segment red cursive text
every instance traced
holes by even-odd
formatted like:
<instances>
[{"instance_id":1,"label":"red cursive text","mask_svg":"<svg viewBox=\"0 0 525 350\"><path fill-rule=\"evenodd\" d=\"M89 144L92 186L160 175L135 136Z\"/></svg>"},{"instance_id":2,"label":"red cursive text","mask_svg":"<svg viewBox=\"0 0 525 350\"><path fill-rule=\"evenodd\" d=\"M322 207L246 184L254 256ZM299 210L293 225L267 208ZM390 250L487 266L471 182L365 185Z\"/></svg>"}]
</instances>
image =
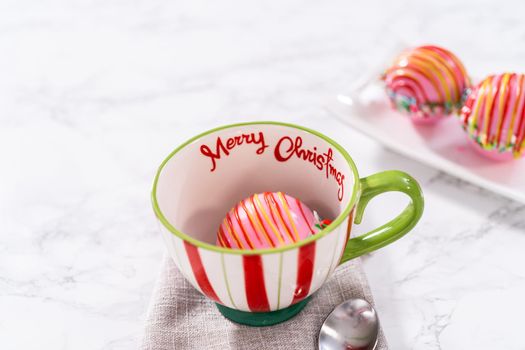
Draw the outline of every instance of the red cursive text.
<instances>
[{"instance_id":1,"label":"red cursive text","mask_svg":"<svg viewBox=\"0 0 525 350\"><path fill-rule=\"evenodd\" d=\"M255 152L259 155L263 153L268 146L265 142L263 133L259 132L256 136L256 133L244 134L228 138L225 142L218 136L217 139L214 151L211 150L209 146L205 145L200 145L200 152L204 155L210 158L212 162L212 166L210 170L213 172L217 167L216 160L220 159L223 154L227 156L229 155L231 150L237 146L243 144L243 143L250 144L260 145Z\"/></svg>"},{"instance_id":2,"label":"red cursive text","mask_svg":"<svg viewBox=\"0 0 525 350\"><path fill-rule=\"evenodd\" d=\"M297 136L295 140L288 136L284 136L277 143L274 151L274 155L277 160L281 162L288 161L293 156L302 159L311 163L318 169L325 172L327 178L331 177L336 181L339 187L338 196L339 201L342 201L344 193L344 183L345 175L338 171L332 163L333 159L333 151L330 147L325 153L317 153L317 147L313 147L313 149L306 149L302 148L303 141L301 137Z\"/></svg>"}]
</instances>

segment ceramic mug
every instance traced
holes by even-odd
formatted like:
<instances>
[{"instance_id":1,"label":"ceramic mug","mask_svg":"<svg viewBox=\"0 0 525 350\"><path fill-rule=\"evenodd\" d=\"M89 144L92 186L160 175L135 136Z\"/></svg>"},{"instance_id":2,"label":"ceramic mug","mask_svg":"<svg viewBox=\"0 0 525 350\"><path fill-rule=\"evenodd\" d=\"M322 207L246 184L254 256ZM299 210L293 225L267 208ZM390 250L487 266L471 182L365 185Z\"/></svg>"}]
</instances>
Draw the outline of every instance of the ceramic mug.
<instances>
[{"instance_id":1,"label":"ceramic mug","mask_svg":"<svg viewBox=\"0 0 525 350\"><path fill-rule=\"evenodd\" d=\"M408 174L398 171L387 171L360 179L355 164L347 152L336 142L316 131L299 126L276 122L255 122L223 126L203 133L182 144L163 161L155 177L152 194L154 212L160 221L162 233L169 252L179 270L196 289L216 303L221 313L236 322L257 326L274 324L290 318L303 308L311 295L321 287L339 264L382 247L400 238L415 226L423 212L423 196L418 183ZM270 249L248 250L228 249L215 245L219 224L232 206L250 195L268 191L280 191L297 198L325 218L332 219L332 223L320 232L294 244ZM360 223L366 205L374 196L388 191L399 191L408 195L411 201L400 215L386 224L365 234L350 239L353 222Z\"/></svg>"}]
</instances>

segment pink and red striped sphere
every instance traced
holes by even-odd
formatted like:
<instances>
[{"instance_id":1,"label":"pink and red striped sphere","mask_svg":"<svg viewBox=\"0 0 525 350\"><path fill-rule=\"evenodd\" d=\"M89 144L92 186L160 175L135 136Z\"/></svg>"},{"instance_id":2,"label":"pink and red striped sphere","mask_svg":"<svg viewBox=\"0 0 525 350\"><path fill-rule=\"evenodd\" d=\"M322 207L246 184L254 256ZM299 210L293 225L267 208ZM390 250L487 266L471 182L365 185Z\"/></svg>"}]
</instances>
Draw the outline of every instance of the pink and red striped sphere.
<instances>
[{"instance_id":1,"label":"pink and red striped sphere","mask_svg":"<svg viewBox=\"0 0 525 350\"><path fill-rule=\"evenodd\" d=\"M396 58L391 66L384 72L383 77L386 87L386 91L391 101L393 107L400 111L408 113L414 121L425 122L431 122L460 110L465 91L470 87L470 80L462 63L452 52L438 46L426 45L404 51Z\"/></svg>"},{"instance_id":2,"label":"pink and red striped sphere","mask_svg":"<svg viewBox=\"0 0 525 350\"><path fill-rule=\"evenodd\" d=\"M484 155L497 160L504 160L522 157L525 146L525 74L504 73L489 76L478 84L469 95L462 110L461 119L465 130L478 149Z\"/></svg>"},{"instance_id":3,"label":"pink and red striped sphere","mask_svg":"<svg viewBox=\"0 0 525 350\"><path fill-rule=\"evenodd\" d=\"M220 225L217 236L217 242L219 246L236 249L258 249L273 248L294 243L313 235L320 230L326 222L318 222L313 212L299 200L281 192L265 192L263 193L255 194L241 201L230 210Z\"/></svg>"}]
</instances>

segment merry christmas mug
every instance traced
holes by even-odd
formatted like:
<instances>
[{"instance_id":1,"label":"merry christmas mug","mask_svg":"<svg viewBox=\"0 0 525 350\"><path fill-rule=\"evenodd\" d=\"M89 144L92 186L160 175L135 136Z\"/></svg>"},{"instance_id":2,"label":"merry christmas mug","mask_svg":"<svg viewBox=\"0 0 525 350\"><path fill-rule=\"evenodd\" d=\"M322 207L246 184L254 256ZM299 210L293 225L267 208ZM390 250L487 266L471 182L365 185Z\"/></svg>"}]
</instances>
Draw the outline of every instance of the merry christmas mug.
<instances>
[{"instance_id":1,"label":"merry christmas mug","mask_svg":"<svg viewBox=\"0 0 525 350\"><path fill-rule=\"evenodd\" d=\"M339 264L392 243L410 231L421 217L424 204L421 190L417 182L408 174L398 171L386 171L360 179L355 164L347 152L336 142L316 131L299 126L276 122L254 122L223 126L198 135L178 147L162 163L154 180L152 198L154 211L161 224L161 230L169 252L179 270L196 289L215 302L224 316L237 322L255 326L271 325L292 317L304 307L312 294L316 292L330 276ZM249 250L228 249L215 245L218 227L229 209L241 200L255 193L280 191L299 199L323 217L332 219L332 223L320 232L294 244L271 249ZM367 203L377 195L389 191L400 191L410 196L410 202L398 217L371 232L350 238L353 223L360 223Z\"/></svg>"}]
</instances>

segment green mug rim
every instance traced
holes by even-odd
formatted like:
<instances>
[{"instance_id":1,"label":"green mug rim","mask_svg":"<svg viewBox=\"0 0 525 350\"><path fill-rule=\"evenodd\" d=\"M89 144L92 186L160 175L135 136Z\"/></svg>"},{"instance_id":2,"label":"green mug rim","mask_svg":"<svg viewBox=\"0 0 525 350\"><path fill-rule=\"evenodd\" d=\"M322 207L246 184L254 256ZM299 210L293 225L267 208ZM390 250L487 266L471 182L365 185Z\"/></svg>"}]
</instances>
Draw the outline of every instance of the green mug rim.
<instances>
[{"instance_id":1,"label":"green mug rim","mask_svg":"<svg viewBox=\"0 0 525 350\"><path fill-rule=\"evenodd\" d=\"M163 161L159 167L154 179L151 197L153 209L158 219L165 228L177 237L198 247L220 253L236 254L241 255L260 255L283 252L301 247L328 235L344 221L349 215L355 204L360 184L357 168L353 160L345 149L332 139L321 133L309 128L293 124L274 121L254 121L224 125L219 127L208 130L193 137L183 143L170 153ZM196 239L182 232L169 223L160 209L156 196L158 179L164 167L173 156L188 145L205 136L218 131L243 126L249 126L251 125L275 125L298 129L309 133L319 137L330 144L341 153L351 168L354 176L354 185L352 191L352 196L348 205L338 217L333 222L318 233L305 239L292 244L274 248L248 250L244 249L233 249L216 246Z\"/></svg>"}]
</instances>

